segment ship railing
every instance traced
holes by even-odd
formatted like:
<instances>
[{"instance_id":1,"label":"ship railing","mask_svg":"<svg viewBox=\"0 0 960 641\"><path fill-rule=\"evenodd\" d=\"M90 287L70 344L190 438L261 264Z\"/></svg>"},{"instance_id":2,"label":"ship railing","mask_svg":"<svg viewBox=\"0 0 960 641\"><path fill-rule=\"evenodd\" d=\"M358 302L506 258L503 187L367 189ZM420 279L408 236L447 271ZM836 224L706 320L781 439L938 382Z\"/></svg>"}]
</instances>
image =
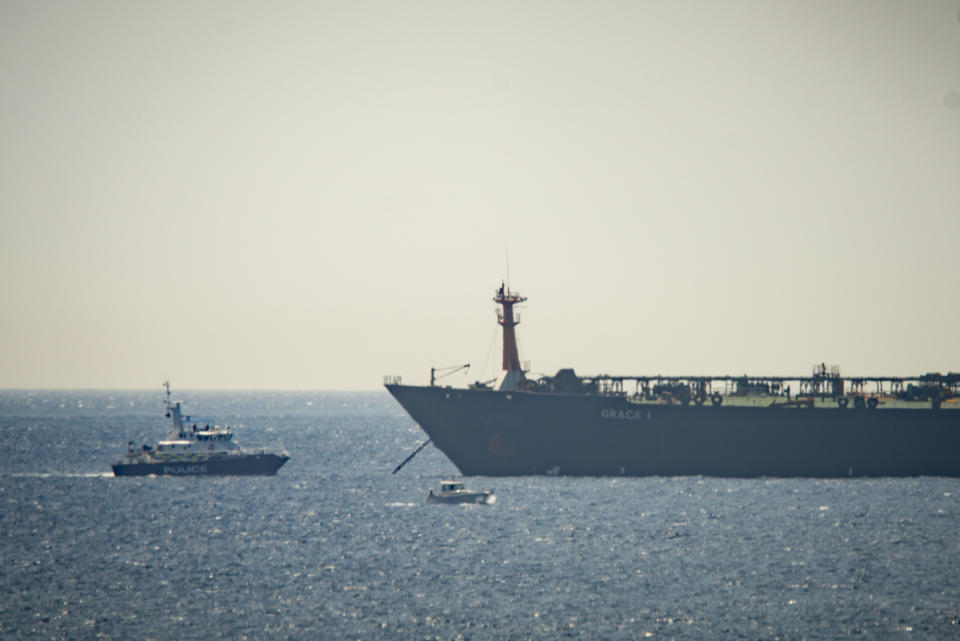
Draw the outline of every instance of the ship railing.
<instances>
[{"instance_id":1,"label":"ship railing","mask_svg":"<svg viewBox=\"0 0 960 641\"><path fill-rule=\"evenodd\" d=\"M384 385L400 385L402 382L402 376L386 375L383 378Z\"/></svg>"},{"instance_id":2,"label":"ship railing","mask_svg":"<svg viewBox=\"0 0 960 641\"><path fill-rule=\"evenodd\" d=\"M289 453L285 448L281 448L280 450L264 448L243 448L243 449L236 451L236 455L255 455L278 454L284 455L289 457Z\"/></svg>"}]
</instances>

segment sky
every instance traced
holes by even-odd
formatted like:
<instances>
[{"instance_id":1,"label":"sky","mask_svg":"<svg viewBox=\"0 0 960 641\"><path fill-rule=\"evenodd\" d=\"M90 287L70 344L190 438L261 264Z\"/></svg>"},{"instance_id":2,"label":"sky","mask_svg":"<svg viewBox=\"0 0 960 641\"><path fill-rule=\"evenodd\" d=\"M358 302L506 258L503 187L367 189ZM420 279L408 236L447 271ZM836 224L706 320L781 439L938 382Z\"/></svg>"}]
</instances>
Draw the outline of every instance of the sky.
<instances>
[{"instance_id":1,"label":"sky","mask_svg":"<svg viewBox=\"0 0 960 641\"><path fill-rule=\"evenodd\" d=\"M428 382L430 368L472 363L471 370L443 379L453 385L494 378L501 364L493 294L503 280L526 297L517 331L521 357L536 375L572 366L581 374L808 375L814 363L838 364L844 374L888 376L960 369L960 1L867 0L757 1L270 1L2 0L0 15L0 388L152 389L168 379L180 389L375 390L387 374L416 385Z\"/></svg>"}]
</instances>

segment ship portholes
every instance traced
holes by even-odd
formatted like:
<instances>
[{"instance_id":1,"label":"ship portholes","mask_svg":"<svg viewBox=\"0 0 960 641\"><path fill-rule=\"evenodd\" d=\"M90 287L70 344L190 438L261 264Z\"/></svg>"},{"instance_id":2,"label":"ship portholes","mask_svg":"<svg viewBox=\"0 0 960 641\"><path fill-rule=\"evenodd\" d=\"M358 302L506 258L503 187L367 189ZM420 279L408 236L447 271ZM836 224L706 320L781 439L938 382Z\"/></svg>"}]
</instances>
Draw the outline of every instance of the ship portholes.
<instances>
[{"instance_id":1,"label":"ship portholes","mask_svg":"<svg viewBox=\"0 0 960 641\"><path fill-rule=\"evenodd\" d=\"M714 407L718 407L722 405L723 399L721 395L715 392L711 397L711 402Z\"/></svg>"},{"instance_id":2,"label":"ship portholes","mask_svg":"<svg viewBox=\"0 0 960 641\"><path fill-rule=\"evenodd\" d=\"M837 401L839 408L843 409L848 407L849 401L850 400L846 397L838 397Z\"/></svg>"}]
</instances>

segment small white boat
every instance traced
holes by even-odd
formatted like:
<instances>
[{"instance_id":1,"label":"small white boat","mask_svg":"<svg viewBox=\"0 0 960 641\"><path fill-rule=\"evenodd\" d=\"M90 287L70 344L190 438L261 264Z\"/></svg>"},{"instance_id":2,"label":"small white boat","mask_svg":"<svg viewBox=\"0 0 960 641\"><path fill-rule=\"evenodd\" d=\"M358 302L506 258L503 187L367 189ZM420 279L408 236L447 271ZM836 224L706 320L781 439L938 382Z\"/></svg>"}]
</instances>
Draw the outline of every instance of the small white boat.
<instances>
[{"instance_id":1,"label":"small white boat","mask_svg":"<svg viewBox=\"0 0 960 641\"><path fill-rule=\"evenodd\" d=\"M466 504L464 503L493 504L496 500L495 493L491 490L479 491L474 491L466 489L463 482L451 480L441 481L439 493L435 493L431 489L427 498L427 503Z\"/></svg>"}]
</instances>

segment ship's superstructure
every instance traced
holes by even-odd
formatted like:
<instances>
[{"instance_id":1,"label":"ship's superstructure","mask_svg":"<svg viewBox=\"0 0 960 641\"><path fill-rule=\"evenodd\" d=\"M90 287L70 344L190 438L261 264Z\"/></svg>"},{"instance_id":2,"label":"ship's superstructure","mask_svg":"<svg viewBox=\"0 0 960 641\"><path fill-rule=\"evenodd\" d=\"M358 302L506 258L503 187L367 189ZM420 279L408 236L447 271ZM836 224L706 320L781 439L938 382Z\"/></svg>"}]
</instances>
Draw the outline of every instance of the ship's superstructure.
<instances>
[{"instance_id":1,"label":"ship's superstructure","mask_svg":"<svg viewBox=\"0 0 960 641\"><path fill-rule=\"evenodd\" d=\"M155 447L147 445L137 448L130 441L127 453L113 465L114 475L119 476L173 475L273 475L290 458L286 452L275 453L264 450L249 450L238 447L233 440L233 434L228 426L219 426L210 422L192 420L182 414L180 401L171 402L169 382L164 382L165 394L166 416L171 419L171 425L165 440L159 441Z\"/></svg>"},{"instance_id":2,"label":"ship's superstructure","mask_svg":"<svg viewBox=\"0 0 960 641\"><path fill-rule=\"evenodd\" d=\"M496 292L493 300L501 306L501 311L498 311L498 322L503 328L502 372L496 382L495 389L503 391L510 391L523 388L526 384L525 376L520 361L516 338L515 327L519 322L514 313L514 305L524 302L527 299L512 291L502 283L500 287Z\"/></svg>"},{"instance_id":3,"label":"ship's superstructure","mask_svg":"<svg viewBox=\"0 0 960 641\"><path fill-rule=\"evenodd\" d=\"M514 305L527 300L501 284L493 299L502 307L497 320L503 328L503 371L493 384L478 383L466 389L434 386L409 386L392 377L385 382L388 390L464 475L636 475L795 476L820 477L940 475L960 477L960 374L931 373L917 376L841 376L839 368L819 362L809 375L782 376L692 375L579 376L571 369L562 369L555 375L529 379L521 367L516 342Z\"/></svg>"}]
</instances>

